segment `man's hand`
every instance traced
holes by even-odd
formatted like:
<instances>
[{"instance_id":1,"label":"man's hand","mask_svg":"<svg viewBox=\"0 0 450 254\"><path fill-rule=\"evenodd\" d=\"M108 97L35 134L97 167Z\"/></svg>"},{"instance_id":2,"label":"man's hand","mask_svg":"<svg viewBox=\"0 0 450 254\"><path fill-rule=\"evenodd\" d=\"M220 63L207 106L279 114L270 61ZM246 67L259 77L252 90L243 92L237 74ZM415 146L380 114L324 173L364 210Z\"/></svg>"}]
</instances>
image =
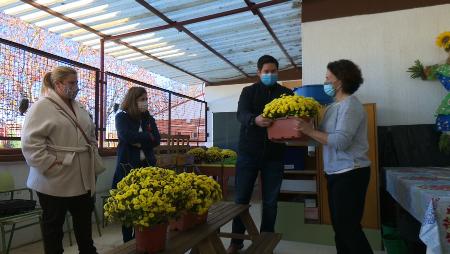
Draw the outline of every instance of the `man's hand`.
<instances>
[{"instance_id":1,"label":"man's hand","mask_svg":"<svg viewBox=\"0 0 450 254\"><path fill-rule=\"evenodd\" d=\"M272 124L273 120L271 119L262 117L262 115L260 115L255 118L255 124L260 127L268 127Z\"/></svg>"}]
</instances>

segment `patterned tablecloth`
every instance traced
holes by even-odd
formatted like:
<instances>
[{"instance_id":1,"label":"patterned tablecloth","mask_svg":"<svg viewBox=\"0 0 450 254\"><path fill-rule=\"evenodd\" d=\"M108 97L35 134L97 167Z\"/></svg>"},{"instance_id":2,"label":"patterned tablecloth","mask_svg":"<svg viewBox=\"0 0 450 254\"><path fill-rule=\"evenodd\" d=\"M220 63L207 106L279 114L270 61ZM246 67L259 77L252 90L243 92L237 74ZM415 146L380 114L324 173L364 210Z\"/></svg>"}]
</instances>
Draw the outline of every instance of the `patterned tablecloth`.
<instances>
[{"instance_id":1,"label":"patterned tablecloth","mask_svg":"<svg viewBox=\"0 0 450 254\"><path fill-rule=\"evenodd\" d=\"M420 234L420 238L427 246L427 254L443 254L450 253L450 168L438 168L434 167L420 168L411 168L385 167L386 179L386 189L396 201L422 224Z\"/></svg>"}]
</instances>

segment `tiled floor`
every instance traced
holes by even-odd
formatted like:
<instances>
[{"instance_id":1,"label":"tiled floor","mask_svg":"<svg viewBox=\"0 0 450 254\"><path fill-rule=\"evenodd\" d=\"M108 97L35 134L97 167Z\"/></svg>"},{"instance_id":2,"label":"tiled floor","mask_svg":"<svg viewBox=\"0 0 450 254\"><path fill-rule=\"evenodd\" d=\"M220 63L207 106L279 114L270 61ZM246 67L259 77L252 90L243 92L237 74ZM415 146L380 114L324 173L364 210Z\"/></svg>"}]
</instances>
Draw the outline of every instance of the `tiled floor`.
<instances>
[{"instance_id":1,"label":"tiled floor","mask_svg":"<svg viewBox=\"0 0 450 254\"><path fill-rule=\"evenodd\" d=\"M275 250L274 254L329 254L336 253L334 246L328 246L305 243L285 241L281 241ZM102 230L102 237L99 237L97 231L93 230L95 244L100 254L122 244L120 225L109 225ZM37 242L13 250L9 253L14 254L39 254L44 253L42 242ZM70 254L74 254L78 253L76 244L69 246L68 236L66 234L64 239L65 253ZM250 210L252 216L256 224L259 225L260 221L260 212L259 205L253 205ZM231 232L231 223L227 223L222 229L223 232ZM223 239L225 246L229 245L229 239ZM376 254L383 254L379 250Z\"/></svg>"}]
</instances>

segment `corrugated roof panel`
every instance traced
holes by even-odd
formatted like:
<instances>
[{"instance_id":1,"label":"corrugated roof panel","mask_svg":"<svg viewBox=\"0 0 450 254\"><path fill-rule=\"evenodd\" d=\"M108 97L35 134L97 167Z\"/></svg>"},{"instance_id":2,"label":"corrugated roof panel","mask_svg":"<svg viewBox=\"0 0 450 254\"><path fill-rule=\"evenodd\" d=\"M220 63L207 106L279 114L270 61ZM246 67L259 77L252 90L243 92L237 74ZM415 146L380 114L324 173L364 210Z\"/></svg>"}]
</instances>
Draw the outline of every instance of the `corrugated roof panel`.
<instances>
[{"instance_id":1,"label":"corrugated roof panel","mask_svg":"<svg viewBox=\"0 0 450 254\"><path fill-rule=\"evenodd\" d=\"M253 76L256 72L256 61L262 54L271 54L280 61L280 69L291 68L291 64L262 23L259 17L248 11L241 13L192 24L185 26L194 34L246 73ZM173 28L152 33L122 39L148 53L161 57L164 60L211 82L243 77L244 75L184 33ZM115 35L168 24L135 1L127 0L38 0L37 2L106 34ZM260 9L288 53L297 65L301 65L301 43L300 18L301 6L300 1L295 0ZM5 0L0 2L0 10L30 22L97 49L99 48L99 37L87 31L21 2L17 0ZM239 8L246 7L245 1L239 0L163 0L151 1L147 0L148 3L174 21L181 21ZM199 80L171 67L150 59L124 46L109 41L104 45L106 53L164 76L192 84L200 82ZM267 0L253 0L255 4L269 1Z\"/></svg>"}]
</instances>

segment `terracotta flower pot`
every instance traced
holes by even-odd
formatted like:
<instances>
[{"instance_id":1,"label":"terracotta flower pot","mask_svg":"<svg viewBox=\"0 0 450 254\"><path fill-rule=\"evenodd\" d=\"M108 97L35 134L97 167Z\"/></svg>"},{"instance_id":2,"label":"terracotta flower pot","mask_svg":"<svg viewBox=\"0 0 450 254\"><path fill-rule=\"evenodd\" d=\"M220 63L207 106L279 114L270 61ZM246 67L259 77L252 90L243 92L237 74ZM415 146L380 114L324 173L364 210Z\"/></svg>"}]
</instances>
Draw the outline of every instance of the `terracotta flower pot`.
<instances>
[{"instance_id":1,"label":"terracotta flower pot","mask_svg":"<svg viewBox=\"0 0 450 254\"><path fill-rule=\"evenodd\" d=\"M181 217L176 220L170 222L169 229L172 231L185 231L190 229L200 224L206 223L208 212L205 213L201 215L196 214L191 212L184 213Z\"/></svg>"},{"instance_id":2,"label":"terracotta flower pot","mask_svg":"<svg viewBox=\"0 0 450 254\"><path fill-rule=\"evenodd\" d=\"M136 253L141 254L152 254L164 250L166 242L167 234L167 230L168 224L160 224L150 227L145 227L137 226L135 227L136 249Z\"/></svg>"},{"instance_id":3,"label":"terracotta flower pot","mask_svg":"<svg viewBox=\"0 0 450 254\"><path fill-rule=\"evenodd\" d=\"M293 140L304 141L308 140L308 136L305 135L295 130L297 122L298 117L288 117L284 118L275 119L272 124L268 129L268 136L270 140L275 141ZM311 118L301 118L306 121L311 121Z\"/></svg>"}]
</instances>

